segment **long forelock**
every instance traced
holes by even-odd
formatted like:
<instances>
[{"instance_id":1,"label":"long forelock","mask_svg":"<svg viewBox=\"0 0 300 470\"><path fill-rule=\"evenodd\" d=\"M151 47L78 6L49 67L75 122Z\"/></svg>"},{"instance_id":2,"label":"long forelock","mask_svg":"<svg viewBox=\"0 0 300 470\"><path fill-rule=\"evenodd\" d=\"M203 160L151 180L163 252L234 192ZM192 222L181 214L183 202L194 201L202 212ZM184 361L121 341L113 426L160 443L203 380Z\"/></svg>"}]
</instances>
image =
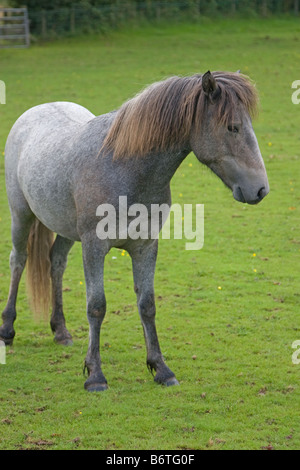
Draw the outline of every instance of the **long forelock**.
<instances>
[{"instance_id":1,"label":"long forelock","mask_svg":"<svg viewBox=\"0 0 300 470\"><path fill-rule=\"evenodd\" d=\"M257 91L254 85L247 76L239 73L234 73L214 72L213 74L221 90L220 97L217 103L214 117L216 121L217 125L229 125L234 119L235 112L237 107L237 103L240 103L246 112L253 118L258 114L258 96Z\"/></svg>"}]
</instances>

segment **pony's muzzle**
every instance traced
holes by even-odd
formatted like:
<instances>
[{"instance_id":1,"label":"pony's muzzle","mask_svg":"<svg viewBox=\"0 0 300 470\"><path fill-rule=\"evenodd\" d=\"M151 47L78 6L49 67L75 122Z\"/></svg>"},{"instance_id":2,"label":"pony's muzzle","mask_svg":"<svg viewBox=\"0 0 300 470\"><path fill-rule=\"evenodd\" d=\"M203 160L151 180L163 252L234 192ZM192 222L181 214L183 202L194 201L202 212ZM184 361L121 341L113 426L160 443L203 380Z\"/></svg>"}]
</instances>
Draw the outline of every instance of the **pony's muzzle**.
<instances>
[{"instance_id":1,"label":"pony's muzzle","mask_svg":"<svg viewBox=\"0 0 300 470\"><path fill-rule=\"evenodd\" d=\"M269 192L269 186L267 185L265 186L260 187L258 191L254 191L250 193L244 190L244 192L240 186L235 186L233 190L233 195L236 200L243 203L247 203L253 205L258 204Z\"/></svg>"}]
</instances>

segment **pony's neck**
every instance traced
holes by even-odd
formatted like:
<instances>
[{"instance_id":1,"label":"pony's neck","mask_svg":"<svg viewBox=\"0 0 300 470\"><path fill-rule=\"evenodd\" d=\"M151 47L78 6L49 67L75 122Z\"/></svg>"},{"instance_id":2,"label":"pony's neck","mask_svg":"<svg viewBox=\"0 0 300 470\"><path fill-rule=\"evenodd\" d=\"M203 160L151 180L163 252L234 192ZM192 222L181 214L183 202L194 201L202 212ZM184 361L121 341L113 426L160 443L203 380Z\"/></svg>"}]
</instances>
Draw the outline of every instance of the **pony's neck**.
<instances>
[{"instance_id":1,"label":"pony's neck","mask_svg":"<svg viewBox=\"0 0 300 470\"><path fill-rule=\"evenodd\" d=\"M170 183L170 182L176 171L179 167L183 161L191 151L190 149L184 149L179 152L168 155L165 162L162 163L162 161L158 163L158 167L161 171L165 170L165 174L166 182ZM165 167L166 163L167 161L167 168Z\"/></svg>"},{"instance_id":2,"label":"pony's neck","mask_svg":"<svg viewBox=\"0 0 300 470\"><path fill-rule=\"evenodd\" d=\"M180 165L190 152L190 149L182 149L181 151L175 152L154 153L139 159L135 162L138 167L144 186L151 186L152 190L156 190L159 191L169 186L172 178Z\"/></svg>"},{"instance_id":3,"label":"pony's neck","mask_svg":"<svg viewBox=\"0 0 300 470\"><path fill-rule=\"evenodd\" d=\"M179 166L191 151L190 145L183 145L183 148L175 150L154 151L143 156L129 156L114 158L113 152L109 152L108 159L113 159L116 166L114 171L120 172L120 175L127 173L129 180L134 180L138 186L148 188L153 188L156 192L169 186L171 180ZM105 119L105 125L104 127L101 121L102 135L107 133L107 129L109 129L116 116L116 112L111 112L106 115L97 117L97 119ZM105 148L102 156L105 158ZM100 134L100 128L97 133Z\"/></svg>"}]
</instances>

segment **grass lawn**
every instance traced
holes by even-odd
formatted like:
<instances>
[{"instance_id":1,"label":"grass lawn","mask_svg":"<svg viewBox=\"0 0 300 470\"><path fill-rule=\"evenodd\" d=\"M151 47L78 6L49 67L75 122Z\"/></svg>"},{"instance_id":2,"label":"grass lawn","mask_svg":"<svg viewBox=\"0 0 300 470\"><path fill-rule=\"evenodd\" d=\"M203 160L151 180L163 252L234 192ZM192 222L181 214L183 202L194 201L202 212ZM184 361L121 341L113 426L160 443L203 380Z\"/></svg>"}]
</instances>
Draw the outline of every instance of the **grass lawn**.
<instances>
[{"instance_id":1,"label":"grass lawn","mask_svg":"<svg viewBox=\"0 0 300 470\"><path fill-rule=\"evenodd\" d=\"M89 394L84 391L82 370L88 342L88 324L85 311L85 291L80 244L76 244L71 251L64 281L65 315L75 344L67 349L55 345L49 325L35 322L28 306L24 279L20 285L14 346L6 349L6 365L0 365L0 449L262 449L300 449L299 364L292 364L292 343L300 338L300 271L300 105L291 104L292 82L300 79L300 19L254 19L151 26L116 32L107 35L65 39L33 46L27 50L0 50L0 79L6 82L6 105L0 105L0 311L5 307L9 286L10 220L4 181L4 145L9 130L20 114L30 107L45 102L60 100L77 102L99 115L117 107L147 84L174 74L190 74L212 70L242 70L256 82L261 97L261 112L254 125L269 177L271 192L258 207L237 203L221 181L191 155L184 161L172 180L173 203L205 204L205 243L201 251L185 251L185 240L161 240L155 282L157 305L157 326L164 357L180 382L180 387L165 388L155 384L145 365L146 354L142 330L135 303L130 258L117 249L107 255L105 278L107 313L102 329L101 350L104 371L110 387L105 393Z\"/></svg>"}]
</instances>

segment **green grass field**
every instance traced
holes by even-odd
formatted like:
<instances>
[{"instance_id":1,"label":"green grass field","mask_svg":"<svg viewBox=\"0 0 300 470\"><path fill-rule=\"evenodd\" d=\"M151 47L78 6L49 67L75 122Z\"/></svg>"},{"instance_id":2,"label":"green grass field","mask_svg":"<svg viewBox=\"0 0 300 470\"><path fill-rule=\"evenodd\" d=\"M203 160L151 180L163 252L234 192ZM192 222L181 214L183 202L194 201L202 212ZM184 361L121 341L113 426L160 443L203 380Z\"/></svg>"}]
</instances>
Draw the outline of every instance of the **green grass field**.
<instances>
[{"instance_id":1,"label":"green grass field","mask_svg":"<svg viewBox=\"0 0 300 470\"><path fill-rule=\"evenodd\" d=\"M75 101L98 115L117 107L147 84L174 74L190 74L212 70L241 70L256 82L261 101L260 115L254 125L269 177L271 192L258 207L237 203L221 181L191 155L185 160L172 181L173 203L205 204L205 243L201 251L185 251L185 240L161 240L155 282L157 305L157 326L163 354L180 382L180 387L165 388L155 384L145 365L146 354L142 330L135 303L130 258L117 249L107 256L105 279L107 315L102 328L101 351L104 370L110 389L97 395L84 392L82 370L88 342L88 324L85 311L85 291L80 244L75 245L70 255L64 282L65 313L68 327L74 339L73 347L65 348L55 345L49 325L35 322L28 306L24 279L20 286L14 346L6 350L6 365L0 365L0 449L265 449L300 449L299 390L300 364L292 364L292 343L300 338L299 304L300 211L300 105L291 104L292 82L300 79L300 21L296 19L204 21L198 24L182 24L150 26L98 36L74 38L33 46L27 50L0 50L0 79L5 81L7 89L6 105L0 105L0 234L0 310L4 309L9 287L10 218L5 191L3 154L6 137L14 121L29 107L45 102L58 100Z\"/></svg>"}]
</instances>

